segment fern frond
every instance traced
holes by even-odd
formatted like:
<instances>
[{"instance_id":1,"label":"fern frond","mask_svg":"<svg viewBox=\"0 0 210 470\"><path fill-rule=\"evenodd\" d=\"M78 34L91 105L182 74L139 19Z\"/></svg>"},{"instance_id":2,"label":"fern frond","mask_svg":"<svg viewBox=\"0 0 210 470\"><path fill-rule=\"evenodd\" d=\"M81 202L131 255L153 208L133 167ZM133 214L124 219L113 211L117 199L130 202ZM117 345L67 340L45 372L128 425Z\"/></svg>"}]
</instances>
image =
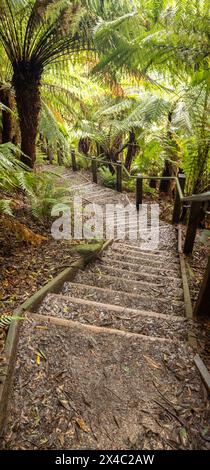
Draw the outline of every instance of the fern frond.
<instances>
[{"instance_id":1,"label":"fern frond","mask_svg":"<svg viewBox=\"0 0 210 470\"><path fill-rule=\"evenodd\" d=\"M25 318L18 316L3 315L1 316L0 317L0 329L8 328L13 321L17 321L22 320Z\"/></svg>"}]
</instances>

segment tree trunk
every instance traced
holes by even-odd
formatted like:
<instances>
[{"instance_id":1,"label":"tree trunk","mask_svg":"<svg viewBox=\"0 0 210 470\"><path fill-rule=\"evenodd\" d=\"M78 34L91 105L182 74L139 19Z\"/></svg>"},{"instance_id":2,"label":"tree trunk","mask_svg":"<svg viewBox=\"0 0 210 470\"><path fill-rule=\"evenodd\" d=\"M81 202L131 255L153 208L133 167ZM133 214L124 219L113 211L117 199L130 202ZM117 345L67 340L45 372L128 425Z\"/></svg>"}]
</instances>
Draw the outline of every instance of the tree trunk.
<instances>
[{"instance_id":1,"label":"tree trunk","mask_svg":"<svg viewBox=\"0 0 210 470\"><path fill-rule=\"evenodd\" d=\"M203 186L205 186L207 191L208 189L208 180L207 182L208 175L206 175L206 182L205 179L205 171L207 167L208 158L209 152L209 144L208 142L204 149L199 149L198 151L199 159L198 157L199 165L199 171L193 186L193 194L201 193L203 190Z\"/></svg>"},{"instance_id":2,"label":"tree trunk","mask_svg":"<svg viewBox=\"0 0 210 470\"><path fill-rule=\"evenodd\" d=\"M153 189L157 189L157 180L155 179L150 179L149 183L149 187Z\"/></svg>"},{"instance_id":3,"label":"tree trunk","mask_svg":"<svg viewBox=\"0 0 210 470\"><path fill-rule=\"evenodd\" d=\"M61 166L63 165L63 160L64 154L63 147L58 141L57 146L57 153L58 165Z\"/></svg>"},{"instance_id":4,"label":"tree trunk","mask_svg":"<svg viewBox=\"0 0 210 470\"><path fill-rule=\"evenodd\" d=\"M167 177L176 176L176 172L173 164L167 160L165 161L165 165L162 176L165 177ZM173 182L173 180L161 180L160 185L160 192L162 192L166 194L170 194L172 190Z\"/></svg>"},{"instance_id":5,"label":"tree trunk","mask_svg":"<svg viewBox=\"0 0 210 470\"><path fill-rule=\"evenodd\" d=\"M41 107L40 90L40 77L35 78L33 74L24 69L24 71L16 70L13 76L13 84L15 91L16 100L19 118L21 134L21 150L23 153L21 156L21 161L30 167L33 168L36 158L36 140L38 128L39 116Z\"/></svg>"},{"instance_id":6,"label":"tree trunk","mask_svg":"<svg viewBox=\"0 0 210 470\"><path fill-rule=\"evenodd\" d=\"M96 143L97 155L99 157L104 156L105 152L103 147L98 143Z\"/></svg>"},{"instance_id":7,"label":"tree trunk","mask_svg":"<svg viewBox=\"0 0 210 470\"><path fill-rule=\"evenodd\" d=\"M85 137L87 138L82 138L79 140L78 149L80 153L82 153L86 156L90 155L89 154L90 144L91 143L89 138Z\"/></svg>"},{"instance_id":8,"label":"tree trunk","mask_svg":"<svg viewBox=\"0 0 210 470\"><path fill-rule=\"evenodd\" d=\"M165 160L165 165L162 176L165 177L169 177L176 176L177 174L177 170L175 165L169 160ZM173 180L161 180L160 185L160 192L162 192L166 194L171 194L173 190L174 183ZM167 135L168 139L172 141L173 139L173 134L170 127L171 126L172 118L173 111L169 111L168 116L168 130ZM175 155L171 155L172 158Z\"/></svg>"},{"instance_id":9,"label":"tree trunk","mask_svg":"<svg viewBox=\"0 0 210 470\"><path fill-rule=\"evenodd\" d=\"M2 144L4 143L11 142L13 137L13 124L12 115L10 111L4 110L2 108ZM11 91L9 88L5 88L4 90L3 87L0 91L0 102L7 107L11 109L12 109L12 106Z\"/></svg>"},{"instance_id":10,"label":"tree trunk","mask_svg":"<svg viewBox=\"0 0 210 470\"><path fill-rule=\"evenodd\" d=\"M132 162L136 154L139 149L139 147L136 141L135 133L136 132L132 131L130 132L129 133L129 137L128 148L125 163L125 168L129 171L130 171Z\"/></svg>"},{"instance_id":11,"label":"tree trunk","mask_svg":"<svg viewBox=\"0 0 210 470\"><path fill-rule=\"evenodd\" d=\"M53 162L54 158L53 149L52 145L48 143L47 148L47 159L50 163L51 165Z\"/></svg>"}]
</instances>

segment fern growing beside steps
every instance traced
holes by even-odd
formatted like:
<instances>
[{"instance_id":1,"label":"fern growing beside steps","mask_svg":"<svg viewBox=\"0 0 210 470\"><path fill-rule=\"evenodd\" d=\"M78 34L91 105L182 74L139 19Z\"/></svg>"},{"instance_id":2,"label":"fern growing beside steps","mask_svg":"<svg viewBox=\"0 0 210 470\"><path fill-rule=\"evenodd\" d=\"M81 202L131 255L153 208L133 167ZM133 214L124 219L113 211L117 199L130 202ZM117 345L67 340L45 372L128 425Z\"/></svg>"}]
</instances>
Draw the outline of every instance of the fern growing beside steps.
<instances>
[{"instance_id":1,"label":"fern growing beside steps","mask_svg":"<svg viewBox=\"0 0 210 470\"><path fill-rule=\"evenodd\" d=\"M69 203L70 201L67 195L67 188L63 186L58 185L58 178L56 174L46 172L39 174L34 173L30 172L21 172L18 176L19 185L26 195L27 200L30 210L34 217L43 220L50 217L52 208L55 205L59 203Z\"/></svg>"},{"instance_id":2,"label":"fern growing beside steps","mask_svg":"<svg viewBox=\"0 0 210 470\"><path fill-rule=\"evenodd\" d=\"M22 320L23 320L23 317L17 316L13 315L15 316L7 315L3 315L1 316L0 317L0 329L3 329L8 328L13 321Z\"/></svg>"}]
</instances>

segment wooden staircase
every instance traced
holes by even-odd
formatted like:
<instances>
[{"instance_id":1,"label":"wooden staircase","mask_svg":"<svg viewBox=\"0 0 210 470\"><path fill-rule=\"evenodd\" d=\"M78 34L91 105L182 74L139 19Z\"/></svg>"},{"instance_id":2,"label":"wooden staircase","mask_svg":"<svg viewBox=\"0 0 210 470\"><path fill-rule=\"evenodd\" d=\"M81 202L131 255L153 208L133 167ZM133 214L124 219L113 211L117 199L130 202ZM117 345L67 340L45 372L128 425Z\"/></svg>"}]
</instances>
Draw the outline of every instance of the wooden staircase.
<instances>
[{"instance_id":1,"label":"wooden staircase","mask_svg":"<svg viewBox=\"0 0 210 470\"><path fill-rule=\"evenodd\" d=\"M20 337L14 387L11 402L14 408L10 416L5 441L5 448L48 449L152 449L204 448L205 444L197 431L202 415L202 427L206 419L203 404L202 384L193 362L193 353L187 344L189 321L186 317L182 279L177 244L177 230L169 224L161 223L159 248L154 251L144 251L137 242L126 239L122 241L117 240L94 262L83 271L79 271L73 281L64 284L59 294L47 294L37 313L29 314ZM92 193L92 185L80 183L89 203L93 194L97 202L116 201L115 191L98 189L99 193ZM41 356L41 364L36 364L37 350Z\"/></svg>"}]
</instances>

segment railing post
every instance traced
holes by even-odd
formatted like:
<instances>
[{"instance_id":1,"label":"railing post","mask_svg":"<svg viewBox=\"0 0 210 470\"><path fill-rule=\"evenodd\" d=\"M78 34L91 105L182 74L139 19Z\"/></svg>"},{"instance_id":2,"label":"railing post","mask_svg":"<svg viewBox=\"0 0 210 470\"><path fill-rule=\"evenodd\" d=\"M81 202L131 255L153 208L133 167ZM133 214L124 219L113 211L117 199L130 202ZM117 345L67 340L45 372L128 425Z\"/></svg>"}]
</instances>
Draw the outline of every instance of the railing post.
<instances>
[{"instance_id":1,"label":"railing post","mask_svg":"<svg viewBox=\"0 0 210 470\"><path fill-rule=\"evenodd\" d=\"M173 216L172 220L172 224L178 224L180 220L182 204L179 193L178 189L176 187L176 192L174 206ZM184 174L179 174L178 177L181 189L183 189L182 190L184 194L185 182L186 184L186 178Z\"/></svg>"},{"instance_id":2,"label":"railing post","mask_svg":"<svg viewBox=\"0 0 210 470\"><path fill-rule=\"evenodd\" d=\"M197 301L195 306L194 315L198 316L201 315L205 315L210 317L210 255L209 257L206 269L201 287Z\"/></svg>"},{"instance_id":3,"label":"railing post","mask_svg":"<svg viewBox=\"0 0 210 470\"><path fill-rule=\"evenodd\" d=\"M117 162L116 173L117 171L116 177L117 175L116 182L116 189L118 192L122 192L122 165L121 161L117 161L116 164Z\"/></svg>"},{"instance_id":4,"label":"railing post","mask_svg":"<svg viewBox=\"0 0 210 470\"><path fill-rule=\"evenodd\" d=\"M72 168L74 172L77 171L76 156L75 151L73 148L71 151L72 167Z\"/></svg>"},{"instance_id":5,"label":"railing post","mask_svg":"<svg viewBox=\"0 0 210 470\"><path fill-rule=\"evenodd\" d=\"M193 250L194 240L195 242L196 233L199 222L201 218L201 209L202 203L197 201L195 201L191 203L189 218L184 246L184 250L183 250L186 255L191 254Z\"/></svg>"},{"instance_id":6,"label":"railing post","mask_svg":"<svg viewBox=\"0 0 210 470\"><path fill-rule=\"evenodd\" d=\"M138 212L139 210L139 206L142 205L143 195L143 179L141 175L139 174L136 179L136 208Z\"/></svg>"},{"instance_id":7,"label":"railing post","mask_svg":"<svg viewBox=\"0 0 210 470\"><path fill-rule=\"evenodd\" d=\"M91 161L92 170L92 174L93 182L97 184L97 159L94 157L92 157L92 163Z\"/></svg>"}]
</instances>

